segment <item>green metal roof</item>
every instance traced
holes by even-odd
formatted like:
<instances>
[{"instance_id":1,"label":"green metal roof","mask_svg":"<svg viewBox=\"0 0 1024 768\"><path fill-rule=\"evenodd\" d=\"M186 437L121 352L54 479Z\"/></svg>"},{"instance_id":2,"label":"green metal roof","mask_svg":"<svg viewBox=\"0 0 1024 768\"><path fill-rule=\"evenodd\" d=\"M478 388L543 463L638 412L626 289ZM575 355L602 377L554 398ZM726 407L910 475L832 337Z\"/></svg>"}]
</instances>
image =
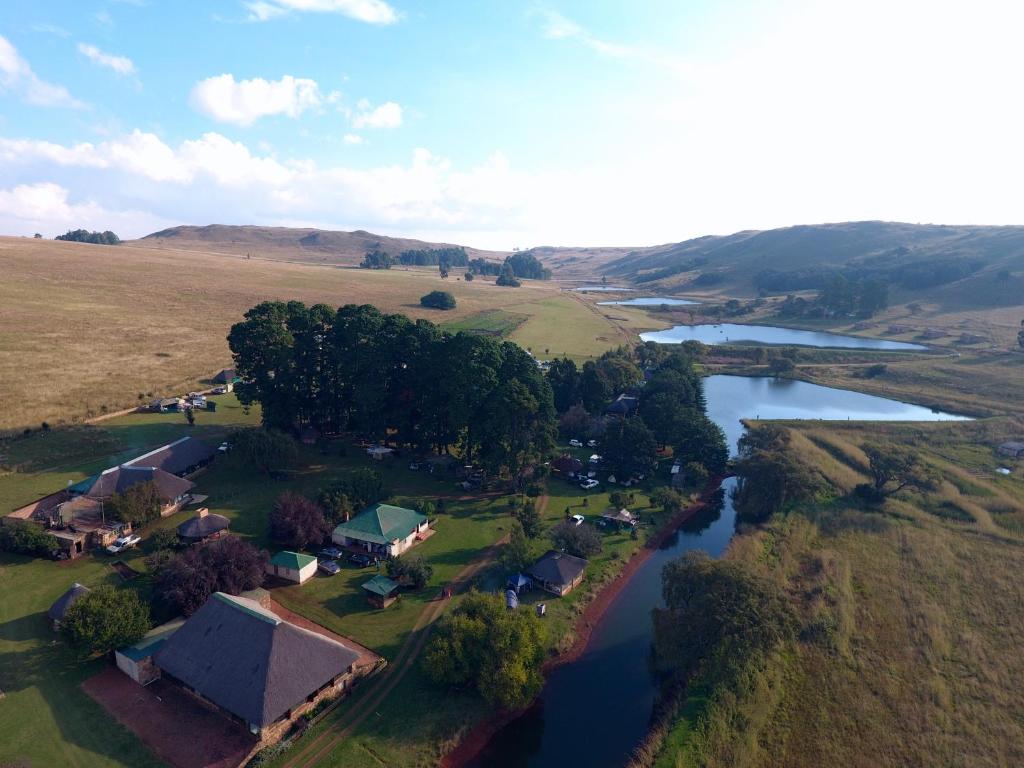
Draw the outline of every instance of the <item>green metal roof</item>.
<instances>
[{"instance_id":1,"label":"green metal roof","mask_svg":"<svg viewBox=\"0 0 1024 768\"><path fill-rule=\"evenodd\" d=\"M392 593L399 588L399 584L386 576L378 574L362 585L362 588L367 591L378 595L382 597L388 597Z\"/></svg>"},{"instance_id":2,"label":"green metal roof","mask_svg":"<svg viewBox=\"0 0 1024 768\"><path fill-rule=\"evenodd\" d=\"M270 560L271 564L277 566L296 570L300 570L311 563L316 562L316 557L295 552L289 551L281 551L274 555Z\"/></svg>"},{"instance_id":3,"label":"green metal roof","mask_svg":"<svg viewBox=\"0 0 1024 768\"><path fill-rule=\"evenodd\" d=\"M410 509L378 503L367 508L347 522L337 526L334 532L355 539L383 545L408 536L422 523L426 521L426 517Z\"/></svg>"},{"instance_id":4,"label":"green metal roof","mask_svg":"<svg viewBox=\"0 0 1024 768\"><path fill-rule=\"evenodd\" d=\"M184 618L177 618L148 632L144 637L134 644L125 648L117 649L119 653L136 662L152 656L162 647L165 642L184 622Z\"/></svg>"}]
</instances>

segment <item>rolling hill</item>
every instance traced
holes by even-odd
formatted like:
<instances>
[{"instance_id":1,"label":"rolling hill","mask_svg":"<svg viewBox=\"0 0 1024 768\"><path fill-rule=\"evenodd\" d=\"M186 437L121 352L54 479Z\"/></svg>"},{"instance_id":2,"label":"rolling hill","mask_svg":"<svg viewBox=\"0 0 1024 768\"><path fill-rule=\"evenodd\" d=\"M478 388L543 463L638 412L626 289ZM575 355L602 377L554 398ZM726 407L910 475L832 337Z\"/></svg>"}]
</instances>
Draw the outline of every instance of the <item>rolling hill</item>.
<instances>
[{"instance_id":1,"label":"rolling hill","mask_svg":"<svg viewBox=\"0 0 1024 768\"><path fill-rule=\"evenodd\" d=\"M920 297L949 306L984 308L1024 304L1024 226L938 226L873 221L799 226L763 231L745 231L726 236L706 236L669 245L634 250L603 264L599 270L610 278L654 286L662 290L712 290L732 295L752 295L762 291L777 294L822 287L833 274L840 273L851 279L881 279L905 301Z\"/></svg>"},{"instance_id":2,"label":"rolling hill","mask_svg":"<svg viewBox=\"0 0 1024 768\"><path fill-rule=\"evenodd\" d=\"M178 226L147 235L131 244L140 247L222 253L316 264L345 265L358 264L367 251L377 249L393 255L409 250L453 247L448 243L432 243L414 239L390 237L359 230L350 232L302 228L220 225L215 224L204 226ZM465 248L470 258L481 257L492 260L504 259L505 253Z\"/></svg>"}]
</instances>

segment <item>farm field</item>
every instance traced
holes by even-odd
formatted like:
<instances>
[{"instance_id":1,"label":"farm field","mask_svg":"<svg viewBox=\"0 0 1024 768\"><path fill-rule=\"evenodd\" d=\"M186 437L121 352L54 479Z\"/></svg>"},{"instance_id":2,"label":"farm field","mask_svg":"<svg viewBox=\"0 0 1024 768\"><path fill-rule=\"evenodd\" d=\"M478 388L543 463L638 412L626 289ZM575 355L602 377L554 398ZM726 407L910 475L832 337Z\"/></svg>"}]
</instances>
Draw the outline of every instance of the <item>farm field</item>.
<instances>
[{"instance_id":1,"label":"farm field","mask_svg":"<svg viewBox=\"0 0 1024 768\"><path fill-rule=\"evenodd\" d=\"M0 262L5 276L0 285L0 388L6 405L0 417L0 433L86 419L137 405L142 400L192 389L231 362L225 335L249 308L261 301L276 299L330 304L369 303L383 310L444 323L457 322L489 312L506 310L526 320L513 337L538 350L552 325L571 331L563 347L579 357L595 355L624 341L614 322L561 295L559 285L548 281L526 281L517 290L495 286L492 278L442 280L435 269L417 268L374 271L302 264L182 250L97 245L0 237ZM437 288L452 292L458 308L446 312L421 308L418 298ZM501 323L494 330L507 333L515 324Z\"/></svg>"},{"instance_id":2,"label":"farm field","mask_svg":"<svg viewBox=\"0 0 1024 768\"><path fill-rule=\"evenodd\" d=\"M313 496L359 466L380 469L395 503L416 507L423 499L444 500L445 510L437 515L436 534L417 548L436 569L427 589L405 594L398 604L382 611L367 607L360 585L375 572L346 564L336 577L319 576L304 585L274 588L274 598L287 608L394 659L425 608L463 567L507 534L512 497L504 495L465 496L452 480L409 471L402 459L373 463L357 448L335 440L326 451L303 447L299 468L285 480L255 479L249 470L223 458L194 477L197 492L209 495L203 505L232 519L231 531L273 551L268 534L268 513L275 497L287 489ZM122 584L105 556L86 556L66 563L37 560L0 553L0 586L9 597L0 608L0 688L5 694L0 722L0 764L27 759L34 765L139 766L159 764L132 734L116 724L78 686L104 667L102 659L84 664L54 636L44 615L50 605L72 582ZM0 503L5 511L119 461L186 434L218 441L231 427L258 424L258 410L246 414L232 395L217 397L218 411L200 414L196 426L189 428L180 414L130 414L96 424L35 433L7 441L8 460L16 470L0 477ZM380 717L369 718L324 759L323 765L379 765L380 756L391 764L430 764L464 730L485 714L477 698L432 687L415 664L380 705ZM571 644L572 621L601 583L612 577L643 542L623 533L604 533L604 551L593 559L585 585L564 599L527 595L524 602L548 601L548 640L552 653ZM553 477L546 500L539 500L547 528L564 518L566 508L591 518L607 506L607 494L582 492L578 487ZM121 558L142 575L126 584L148 598L152 591L143 545ZM152 525L142 533L145 539L156 529L174 527L195 513L193 507ZM484 569L476 579L483 588L499 588L504 575L495 567ZM358 692L326 721L351 716L362 695ZM646 507L646 498L638 493L636 509L656 523L664 513ZM538 557L549 545L546 534L530 544ZM156 622L172 617L153 614Z\"/></svg>"}]
</instances>

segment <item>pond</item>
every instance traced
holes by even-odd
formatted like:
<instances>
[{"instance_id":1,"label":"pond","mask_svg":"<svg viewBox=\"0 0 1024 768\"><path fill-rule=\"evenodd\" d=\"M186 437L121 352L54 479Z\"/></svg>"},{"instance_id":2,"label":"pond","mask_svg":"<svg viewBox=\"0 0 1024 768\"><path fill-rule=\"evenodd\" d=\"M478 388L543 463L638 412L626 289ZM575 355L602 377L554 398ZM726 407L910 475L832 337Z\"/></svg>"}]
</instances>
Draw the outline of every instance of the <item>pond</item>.
<instances>
[{"instance_id":1,"label":"pond","mask_svg":"<svg viewBox=\"0 0 1024 768\"><path fill-rule=\"evenodd\" d=\"M651 632L650 611L661 603L660 573L664 564L692 549L703 549L716 558L726 549L736 526L730 494L736 480L727 479L709 508L683 525L672 539L645 561L617 596L595 628L587 647L580 659L553 671L536 706L498 732L471 765L477 768L563 768L567 765L606 768L621 767L647 730L658 690L648 666ZM709 416L724 429L733 453L743 430L740 418L900 420L919 421L958 420L962 417L883 398L796 381L769 378L716 375L704 379Z\"/></svg>"},{"instance_id":2,"label":"pond","mask_svg":"<svg viewBox=\"0 0 1024 768\"><path fill-rule=\"evenodd\" d=\"M886 350L925 350L925 346L911 343L841 335L828 332L803 330L772 326L751 325L725 323L717 324L679 325L666 330L641 333L641 340L670 344L676 344L692 340L711 345L745 342L750 342L771 345L788 345L833 348L852 348Z\"/></svg>"},{"instance_id":3,"label":"pond","mask_svg":"<svg viewBox=\"0 0 1024 768\"><path fill-rule=\"evenodd\" d=\"M695 305L701 303L696 301L670 297L638 297L626 300L608 301L602 301L597 303L601 305L643 306L659 306L666 305L670 306Z\"/></svg>"}]
</instances>

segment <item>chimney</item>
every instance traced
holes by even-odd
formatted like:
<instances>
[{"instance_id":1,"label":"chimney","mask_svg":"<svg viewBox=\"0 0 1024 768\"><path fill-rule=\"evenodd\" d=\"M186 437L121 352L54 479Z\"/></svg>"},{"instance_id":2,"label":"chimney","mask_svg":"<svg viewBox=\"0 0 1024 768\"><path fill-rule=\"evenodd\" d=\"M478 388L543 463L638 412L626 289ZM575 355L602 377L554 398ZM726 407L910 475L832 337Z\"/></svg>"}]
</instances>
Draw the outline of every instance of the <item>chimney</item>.
<instances>
[{"instance_id":1,"label":"chimney","mask_svg":"<svg viewBox=\"0 0 1024 768\"><path fill-rule=\"evenodd\" d=\"M198 509L197 516L200 518L206 517L209 513L208 508L204 507Z\"/></svg>"}]
</instances>

